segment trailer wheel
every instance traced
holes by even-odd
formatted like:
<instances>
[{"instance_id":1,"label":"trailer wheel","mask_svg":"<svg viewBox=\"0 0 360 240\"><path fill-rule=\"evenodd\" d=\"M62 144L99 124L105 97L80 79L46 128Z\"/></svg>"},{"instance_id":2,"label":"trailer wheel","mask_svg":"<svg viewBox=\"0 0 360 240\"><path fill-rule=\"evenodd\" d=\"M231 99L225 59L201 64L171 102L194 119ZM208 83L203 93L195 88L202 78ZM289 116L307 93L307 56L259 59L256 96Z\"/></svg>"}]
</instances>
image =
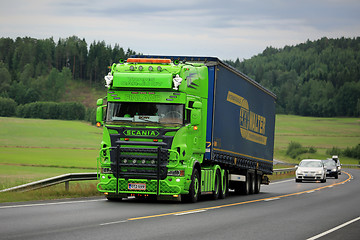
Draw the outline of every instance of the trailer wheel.
<instances>
[{"instance_id":1,"label":"trailer wheel","mask_svg":"<svg viewBox=\"0 0 360 240\"><path fill-rule=\"evenodd\" d=\"M254 193L257 194L260 192L261 182L261 180L262 176L257 174L255 176L256 183L255 184L255 189Z\"/></svg>"},{"instance_id":2,"label":"trailer wheel","mask_svg":"<svg viewBox=\"0 0 360 240\"><path fill-rule=\"evenodd\" d=\"M248 195L250 194L251 182L251 178L249 173L247 173L246 176L246 180L245 182L241 182L240 185L240 193L244 195Z\"/></svg>"},{"instance_id":3,"label":"trailer wheel","mask_svg":"<svg viewBox=\"0 0 360 240\"><path fill-rule=\"evenodd\" d=\"M200 193L200 179L198 170L195 168L194 167L193 173L191 178L191 182L190 186L189 193L188 195L185 195L185 201L194 203L198 201Z\"/></svg>"},{"instance_id":4,"label":"trailer wheel","mask_svg":"<svg viewBox=\"0 0 360 240\"><path fill-rule=\"evenodd\" d=\"M227 171L225 171L223 177L223 181L221 182L223 182L221 190L219 197L221 199L227 198L226 197L228 194L228 175Z\"/></svg>"},{"instance_id":5,"label":"trailer wheel","mask_svg":"<svg viewBox=\"0 0 360 240\"><path fill-rule=\"evenodd\" d=\"M215 176L214 191L212 195L212 199L215 200L217 200L219 197L220 192L221 180L221 176L219 170L217 170Z\"/></svg>"},{"instance_id":6,"label":"trailer wheel","mask_svg":"<svg viewBox=\"0 0 360 240\"><path fill-rule=\"evenodd\" d=\"M255 187L256 189L256 175L255 173L253 174L249 174L250 176L250 194L254 194L256 190Z\"/></svg>"}]
</instances>

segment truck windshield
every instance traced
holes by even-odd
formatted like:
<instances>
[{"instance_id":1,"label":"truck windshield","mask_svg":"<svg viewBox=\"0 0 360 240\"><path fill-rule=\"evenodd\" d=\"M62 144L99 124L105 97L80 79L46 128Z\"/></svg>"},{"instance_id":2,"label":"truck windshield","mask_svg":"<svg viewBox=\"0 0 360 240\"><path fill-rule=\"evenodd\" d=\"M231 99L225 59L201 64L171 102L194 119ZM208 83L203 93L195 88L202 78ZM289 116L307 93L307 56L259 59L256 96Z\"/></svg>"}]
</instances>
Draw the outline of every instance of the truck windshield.
<instances>
[{"instance_id":1,"label":"truck windshield","mask_svg":"<svg viewBox=\"0 0 360 240\"><path fill-rule=\"evenodd\" d=\"M183 124L184 120L183 115L184 109L184 105L178 104L169 104L147 103L125 102L108 102L106 121L119 121L142 122L162 123L167 124Z\"/></svg>"}]
</instances>

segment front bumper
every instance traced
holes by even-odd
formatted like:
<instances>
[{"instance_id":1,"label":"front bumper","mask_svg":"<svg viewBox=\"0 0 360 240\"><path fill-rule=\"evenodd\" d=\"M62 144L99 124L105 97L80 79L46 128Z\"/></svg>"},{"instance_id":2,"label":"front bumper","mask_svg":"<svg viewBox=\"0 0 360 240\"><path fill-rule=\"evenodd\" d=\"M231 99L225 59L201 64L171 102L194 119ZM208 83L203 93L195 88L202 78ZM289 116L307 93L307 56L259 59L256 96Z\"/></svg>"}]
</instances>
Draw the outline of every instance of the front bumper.
<instances>
[{"instance_id":1,"label":"front bumper","mask_svg":"<svg viewBox=\"0 0 360 240\"><path fill-rule=\"evenodd\" d=\"M329 177L335 177L339 174L338 173L335 169L335 171L327 171L326 176Z\"/></svg>"},{"instance_id":2,"label":"front bumper","mask_svg":"<svg viewBox=\"0 0 360 240\"><path fill-rule=\"evenodd\" d=\"M300 174L296 173L296 179L303 180L322 180L323 178L323 174L311 174L313 173L305 174Z\"/></svg>"},{"instance_id":3,"label":"front bumper","mask_svg":"<svg viewBox=\"0 0 360 240\"><path fill-rule=\"evenodd\" d=\"M110 179L105 175L101 174L100 178L100 182L97 187L100 192L108 193L123 194L129 194L127 195L136 194L164 195L176 195L186 193L188 192L184 190L185 184L185 177L167 177L166 179L157 181L158 180L136 179L127 179L119 178L117 183L115 177L110 177ZM130 184L140 184L143 186L145 186L143 190L130 189Z\"/></svg>"}]
</instances>

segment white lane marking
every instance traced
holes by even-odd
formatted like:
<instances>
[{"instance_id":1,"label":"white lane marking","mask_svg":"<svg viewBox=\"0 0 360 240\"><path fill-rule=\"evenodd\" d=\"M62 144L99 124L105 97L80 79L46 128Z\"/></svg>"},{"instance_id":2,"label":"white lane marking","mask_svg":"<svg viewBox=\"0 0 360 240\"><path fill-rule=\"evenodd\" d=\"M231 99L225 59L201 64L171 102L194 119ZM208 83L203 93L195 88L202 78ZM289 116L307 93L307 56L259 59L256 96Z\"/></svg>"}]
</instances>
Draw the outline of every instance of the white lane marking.
<instances>
[{"instance_id":1,"label":"white lane marking","mask_svg":"<svg viewBox=\"0 0 360 240\"><path fill-rule=\"evenodd\" d=\"M265 201L269 201L278 200L281 198L272 198L268 199L263 200Z\"/></svg>"},{"instance_id":2,"label":"white lane marking","mask_svg":"<svg viewBox=\"0 0 360 240\"><path fill-rule=\"evenodd\" d=\"M191 211L174 214L177 216L179 216L189 214L197 213L201 212L205 212L207 210L200 210L196 211Z\"/></svg>"},{"instance_id":3,"label":"white lane marking","mask_svg":"<svg viewBox=\"0 0 360 240\"><path fill-rule=\"evenodd\" d=\"M73 201L62 202L46 203L33 204L19 205L1 206L0 205L0 209L16 208L27 207L45 206L56 205L66 204L83 203L93 202L102 201L106 201L106 199L94 199L96 200L91 200Z\"/></svg>"},{"instance_id":4,"label":"white lane marking","mask_svg":"<svg viewBox=\"0 0 360 240\"><path fill-rule=\"evenodd\" d=\"M310 192L306 192L309 193L314 193L316 191L308 191Z\"/></svg>"},{"instance_id":5,"label":"white lane marking","mask_svg":"<svg viewBox=\"0 0 360 240\"><path fill-rule=\"evenodd\" d=\"M288 179L290 180L279 181L271 183L270 184L270 185L283 183L292 181L296 181L293 179Z\"/></svg>"},{"instance_id":6,"label":"white lane marking","mask_svg":"<svg viewBox=\"0 0 360 240\"><path fill-rule=\"evenodd\" d=\"M358 217L354 219L347 222L336 227L324 232L313 237L306 239L309 240L314 240L324 236L339 229L344 227L350 224L359 220L360 220L360 217Z\"/></svg>"},{"instance_id":7,"label":"white lane marking","mask_svg":"<svg viewBox=\"0 0 360 240\"><path fill-rule=\"evenodd\" d=\"M127 220L121 220L123 221L119 221L104 223L98 225L102 226L114 224L116 224L128 222Z\"/></svg>"}]
</instances>

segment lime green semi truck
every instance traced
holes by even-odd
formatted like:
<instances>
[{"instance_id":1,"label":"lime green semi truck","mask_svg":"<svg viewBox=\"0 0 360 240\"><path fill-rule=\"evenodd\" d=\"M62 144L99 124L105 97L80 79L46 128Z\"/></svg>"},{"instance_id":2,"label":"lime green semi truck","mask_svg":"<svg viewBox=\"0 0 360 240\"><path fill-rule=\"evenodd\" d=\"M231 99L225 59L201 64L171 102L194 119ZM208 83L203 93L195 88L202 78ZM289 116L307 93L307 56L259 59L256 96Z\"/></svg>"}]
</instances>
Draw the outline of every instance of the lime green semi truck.
<instances>
[{"instance_id":1,"label":"lime green semi truck","mask_svg":"<svg viewBox=\"0 0 360 240\"><path fill-rule=\"evenodd\" d=\"M129 197L150 198L196 202L201 195L209 195L212 199L225 198L230 189L236 193L245 194L259 193L261 184L269 184L267 176L273 172L273 157L276 96L253 80L215 57L155 56L138 55L112 65L109 73L105 77L107 96L97 101L97 125L103 127L103 136L98 164L99 191L104 193L109 200L120 199Z\"/></svg>"}]
</instances>

